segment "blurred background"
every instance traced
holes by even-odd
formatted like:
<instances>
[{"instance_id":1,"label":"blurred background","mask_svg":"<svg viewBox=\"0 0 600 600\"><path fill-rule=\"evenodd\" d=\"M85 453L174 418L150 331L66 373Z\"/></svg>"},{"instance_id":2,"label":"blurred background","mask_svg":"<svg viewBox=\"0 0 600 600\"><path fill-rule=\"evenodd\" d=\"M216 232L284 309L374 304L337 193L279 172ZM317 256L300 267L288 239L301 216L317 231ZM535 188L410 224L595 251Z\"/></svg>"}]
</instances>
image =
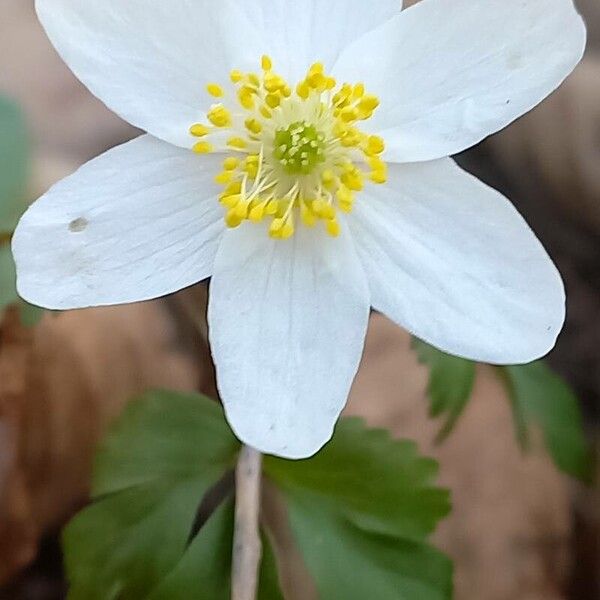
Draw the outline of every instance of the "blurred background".
<instances>
[{"instance_id":1,"label":"blurred background","mask_svg":"<svg viewBox=\"0 0 600 600\"><path fill-rule=\"evenodd\" d=\"M6 257L0 253L2 315L0 325L0 600L57 600L65 596L59 537L60 527L86 502L94 445L104 429L131 397L149 387L164 387L215 394L213 369L206 341L206 289L201 285L169 298L139 305L56 314L37 314L17 301ZM560 475L538 443L525 456L515 443L511 412L503 387L487 366L480 366L474 396L453 434L441 446L433 443L439 426L429 419L426 397L427 372L411 350L409 336L380 316L373 315L363 363L353 390L349 411L405 437L417 440L422 450L441 461L440 483L453 491L454 511L437 533L436 543L456 561L456 597L460 600L600 600L600 492ZM588 437L597 448L600 437L600 2L583 0L578 3L588 22L591 40L585 60L558 93L516 124L459 158L460 164L509 196L537 233L566 279L569 306L567 326L548 362L571 383L582 401ZM19 105L27 128L27 147L19 149L28 155L26 183L18 193L22 207L88 159L138 134L90 95L61 63L35 18L32 0L0 0L0 94ZM8 125L0 117L0 139L8 135ZM10 231L3 233L3 245L10 239Z\"/></svg>"}]
</instances>

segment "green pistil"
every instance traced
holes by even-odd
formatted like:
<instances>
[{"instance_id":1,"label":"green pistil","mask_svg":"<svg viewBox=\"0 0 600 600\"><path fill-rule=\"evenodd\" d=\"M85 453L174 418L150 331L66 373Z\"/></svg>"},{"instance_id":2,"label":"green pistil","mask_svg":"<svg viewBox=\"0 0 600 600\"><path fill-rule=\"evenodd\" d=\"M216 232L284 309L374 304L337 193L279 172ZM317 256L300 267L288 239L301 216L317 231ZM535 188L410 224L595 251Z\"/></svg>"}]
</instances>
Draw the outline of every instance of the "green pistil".
<instances>
[{"instance_id":1,"label":"green pistil","mask_svg":"<svg viewBox=\"0 0 600 600\"><path fill-rule=\"evenodd\" d=\"M323 134L316 129L314 125L310 125L305 122L297 122L291 124L288 128L275 131L274 155L287 173L297 175L309 175L315 167L325 161L325 139Z\"/></svg>"}]
</instances>

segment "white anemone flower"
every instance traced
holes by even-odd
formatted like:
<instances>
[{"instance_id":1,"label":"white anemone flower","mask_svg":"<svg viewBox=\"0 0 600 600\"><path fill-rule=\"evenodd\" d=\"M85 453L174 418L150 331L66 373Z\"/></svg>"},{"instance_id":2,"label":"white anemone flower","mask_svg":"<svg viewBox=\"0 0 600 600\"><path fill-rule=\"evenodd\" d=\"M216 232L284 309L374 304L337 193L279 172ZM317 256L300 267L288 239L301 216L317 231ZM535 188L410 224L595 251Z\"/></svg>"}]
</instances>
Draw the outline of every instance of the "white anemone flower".
<instances>
[{"instance_id":1,"label":"white anemone flower","mask_svg":"<svg viewBox=\"0 0 600 600\"><path fill-rule=\"evenodd\" d=\"M112 110L147 134L103 154L51 189L25 213L13 238L20 293L27 301L56 310L141 301L166 295L211 277L208 320L220 394L231 426L244 442L262 451L292 458L310 457L329 440L359 366L371 306L423 340L453 354L490 363L526 363L551 350L564 321L565 295L560 276L538 240L508 200L459 168L449 156L472 146L525 113L556 89L582 58L586 28L570 0L425 0L402 12L398 0L36 0L37 13L56 49L81 81Z\"/></svg>"}]
</instances>

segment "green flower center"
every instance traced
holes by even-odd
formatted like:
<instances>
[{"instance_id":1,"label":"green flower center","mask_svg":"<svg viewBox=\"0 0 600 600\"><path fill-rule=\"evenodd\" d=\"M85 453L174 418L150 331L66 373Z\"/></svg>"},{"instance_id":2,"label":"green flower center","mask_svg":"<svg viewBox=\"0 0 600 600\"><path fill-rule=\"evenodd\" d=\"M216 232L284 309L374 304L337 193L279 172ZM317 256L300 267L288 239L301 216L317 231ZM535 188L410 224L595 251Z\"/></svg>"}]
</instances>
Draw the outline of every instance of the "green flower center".
<instances>
[{"instance_id":1,"label":"green flower center","mask_svg":"<svg viewBox=\"0 0 600 600\"><path fill-rule=\"evenodd\" d=\"M314 126L303 121L293 123L285 129L280 129L275 132L274 156L287 173L295 175L308 175L320 164L325 163L325 135Z\"/></svg>"}]
</instances>

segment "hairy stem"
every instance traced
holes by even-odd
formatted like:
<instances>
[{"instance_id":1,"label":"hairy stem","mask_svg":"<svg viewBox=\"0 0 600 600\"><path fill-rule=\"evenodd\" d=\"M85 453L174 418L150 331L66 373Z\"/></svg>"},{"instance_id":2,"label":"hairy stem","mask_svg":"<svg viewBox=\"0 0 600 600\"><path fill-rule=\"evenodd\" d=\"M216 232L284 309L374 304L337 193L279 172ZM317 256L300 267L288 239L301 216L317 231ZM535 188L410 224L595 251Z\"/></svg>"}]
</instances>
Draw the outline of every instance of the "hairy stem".
<instances>
[{"instance_id":1,"label":"hairy stem","mask_svg":"<svg viewBox=\"0 0 600 600\"><path fill-rule=\"evenodd\" d=\"M259 530L259 525L261 490L262 456L259 452L245 445L241 450L236 470L236 494L235 525L233 545L232 576L232 600L255 600L258 586L258 575L262 549Z\"/></svg>"}]
</instances>

